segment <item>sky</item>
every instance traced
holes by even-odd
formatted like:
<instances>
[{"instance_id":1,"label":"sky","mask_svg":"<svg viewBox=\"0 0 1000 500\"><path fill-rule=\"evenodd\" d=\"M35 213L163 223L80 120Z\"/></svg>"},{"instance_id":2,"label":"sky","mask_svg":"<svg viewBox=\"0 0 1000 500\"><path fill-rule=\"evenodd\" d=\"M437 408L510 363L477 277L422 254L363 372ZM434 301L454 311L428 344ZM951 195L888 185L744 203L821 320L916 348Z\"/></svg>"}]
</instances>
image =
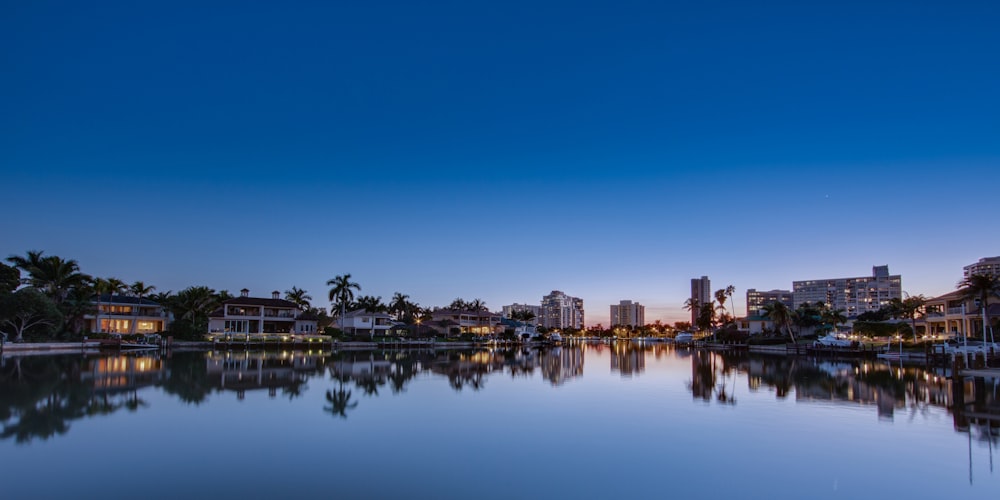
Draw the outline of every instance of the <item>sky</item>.
<instances>
[{"instance_id":1,"label":"sky","mask_svg":"<svg viewBox=\"0 0 1000 500\"><path fill-rule=\"evenodd\" d=\"M309 291L315 305L327 305L328 279L349 272L365 293L389 298L398 290L425 307L478 298L497 311L504 303L536 303L553 289L584 299L588 325L608 322L609 305L628 298L645 304L647 322L685 320L691 278L708 275L714 288L735 285L737 313L745 313L745 289L789 289L793 280L870 275L872 265L888 265L909 294L937 295L953 290L965 264L1000 253L997 186L1000 169L1000 4L993 1L927 2L518 1L358 2L51 2L39 1L0 4L0 168L3 178L0 257L33 250L77 260L86 274L154 284L160 292L198 285L261 296L296 286Z\"/></svg>"}]
</instances>

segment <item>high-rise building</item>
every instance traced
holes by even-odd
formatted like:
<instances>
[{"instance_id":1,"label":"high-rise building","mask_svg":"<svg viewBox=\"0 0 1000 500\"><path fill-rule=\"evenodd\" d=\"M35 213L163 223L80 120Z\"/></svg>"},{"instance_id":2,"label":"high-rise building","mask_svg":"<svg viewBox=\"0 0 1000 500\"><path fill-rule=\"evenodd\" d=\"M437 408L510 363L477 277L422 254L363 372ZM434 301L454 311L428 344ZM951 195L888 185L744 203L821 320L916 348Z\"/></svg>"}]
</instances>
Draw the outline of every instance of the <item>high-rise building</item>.
<instances>
[{"instance_id":1,"label":"high-rise building","mask_svg":"<svg viewBox=\"0 0 1000 500\"><path fill-rule=\"evenodd\" d=\"M761 316L763 307L768 304L779 302L784 304L789 308L794 308L793 292L788 290L781 290L759 291L752 288L747 290L746 295L746 308L748 317Z\"/></svg>"},{"instance_id":2,"label":"high-rise building","mask_svg":"<svg viewBox=\"0 0 1000 500\"><path fill-rule=\"evenodd\" d=\"M812 303L823 302L833 309L843 309L847 317L852 318L869 311L875 311L888 304L893 298L902 298L901 275L889 275L888 266L874 266L871 277L860 277L808 280L793 282L793 304L795 308L806 302Z\"/></svg>"},{"instance_id":3,"label":"high-rise building","mask_svg":"<svg viewBox=\"0 0 1000 500\"><path fill-rule=\"evenodd\" d=\"M644 314L645 307L639 303L628 300L623 300L617 305L611 305L610 310L611 326L629 326L640 327L645 325Z\"/></svg>"},{"instance_id":4,"label":"high-rise building","mask_svg":"<svg viewBox=\"0 0 1000 500\"><path fill-rule=\"evenodd\" d=\"M967 278L973 274L981 274L993 277L1000 276L1000 256L995 257L982 258L977 262L963 267L963 277Z\"/></svg>"},{"instance_id":5,"label":"high-rise building","mask_svg":"<svg viewBox=\"0 0 1000 500\"><path fill-rule=\"evenodd\" d=\"M539 325L548 328L573 328L580 329L584 328L584 318L583 299L569 296L557 289L542 298Z\"/></svg>"},{"instance_id":6,"label":"high-rise building","mask_svg":"<svg viewBox=\"0 0 1000 500\"><path fill-rule=\"evenodd\" d=\"M700 278L691 279L691 299L697 302L698 308L691 310L691 325L697 324L697 320L700 313L700 307L704 304L708 303L712 301L712 292L709 278L705 275Z\"/></svg>"},{"instance_id":7,"label":"high-rise building","mask_svg":"<svg viewBox=\"0 0 1000 500\"><path fill-rule=\"evenodd\" d=\"M526 322L529 324L537 326L542 314L540 305L532 305L515 303L510 305L505 305L502 309L504 318L512 318L513 313L518 312L529 312L534 314L534 319Z\"/></svg>"}]
</instances>

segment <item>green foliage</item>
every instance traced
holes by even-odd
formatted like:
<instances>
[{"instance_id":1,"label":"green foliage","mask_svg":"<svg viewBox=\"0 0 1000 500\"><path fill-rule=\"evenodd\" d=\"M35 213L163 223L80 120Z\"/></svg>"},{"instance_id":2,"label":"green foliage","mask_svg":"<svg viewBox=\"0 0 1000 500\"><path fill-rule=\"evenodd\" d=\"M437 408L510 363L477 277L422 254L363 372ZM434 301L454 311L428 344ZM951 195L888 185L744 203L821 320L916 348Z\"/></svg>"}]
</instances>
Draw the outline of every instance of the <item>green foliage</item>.
<instances>
[{"instance_id":1,"label":"green foliage","mask_svg":"<svg viewBox=\"0 0 1000 500\"><path fill-rule=\"evenodd\" d=\"M20 284L20 271L16 268L0 263L0 294L5 294L14 292Z\"/></svg>"},{"instance_id":2,"label":"green foliage","mask_svg":"<svg viewBox=\"0 0 1000 500\"><path fill-rule=\"evenodd\" d=\"M854 332L859 335L875 337L884 337L898 334L901 328L908 328L905 323L876 322L866 321L855 321L853 325Z\"/></svg>"},{"instance_id":3,"label":"green foliage","mask_svg":"<svg viewBox=\"0 0 1000 500\"><path fill-rule=\"evenodd\" d=\"M26 288L13 293L0 296L0 331L7 335L8 340L19 341L29 340L38 341L51 339L59 330L62 324L63 317L54 301L39 291L33 288Z\"/></svg>"}]
</instances>

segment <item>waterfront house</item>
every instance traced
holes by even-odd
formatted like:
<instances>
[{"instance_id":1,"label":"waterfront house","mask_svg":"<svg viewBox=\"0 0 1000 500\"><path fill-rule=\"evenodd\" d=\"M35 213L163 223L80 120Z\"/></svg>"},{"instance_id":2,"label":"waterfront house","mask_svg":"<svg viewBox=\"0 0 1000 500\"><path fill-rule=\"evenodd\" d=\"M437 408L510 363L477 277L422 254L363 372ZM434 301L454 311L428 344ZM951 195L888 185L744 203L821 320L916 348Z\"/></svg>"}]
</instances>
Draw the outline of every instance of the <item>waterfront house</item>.
<instances>
[{"instance_id":1,"label":"waterfront house","mask_svg":"<svg viewBox=\"0 0 1000 500\"><path fill-rule=\"evenodd\" d=\"M249 289L242 289L241 296L224 301L221 306L209 316L209 333L248 334L315 334L317 330L316 318L301 311L295 303L279 298L279 291L274 291L271 298L249 297Z\"/></svg>"},{"instance_id":2,"label":"waterfront house","mask_svg":"<svg viewBox=\"0 0 1000 500\"><path fill-rule=\"evenodd\" d=\"M143 334L151 334L165 331L169 321L169 316L162 305L148 299L122 295L102 294L95 296L92 300L95 312L86 314L84 318L89 331L97 333Z\"/></svg>"},{"instance_id":3,"label":"waterfront house","mask_svg":"<svg viewBox=\"0 0 1000 500\"><path fill-rule=\"evenodd\" d=\"M919 318L916 322L918 334L929 335L935 338L954 336L960 336L966 333L974 337L981 336L983 331L982 314L976 300L969 298L963 298L963 290L958 290L926 300L925 306L926 313L923 318ZM1000 316L1000 303L996 303L991 300L986 312L988 324L993 324Z\"/></svg>"},{"instance_id":4,"label":"waterfront house","mask_svg":"<svg viewBox=\"0 0 1000 500\"><path fill-rule=\"evenodd\" d=\"M348 332L354 335L383 336L387 335L389 331L393 327L395 323L390 315L382 312L368 312L363 309L354 310L346 312L343 318L338 318L337 323L338 327L341 331Z\"/></svg>"},{"instance_id":5,"label":"waterfront house","mask_svg":"<svg viewBox=\"0 0 1000 500\"><path fill-rule=\"evenodd\" d=\"M446 321L450 321L454 323L454 327L450 328L448 332L442 333L452 334L456 326L459 333L471 333L475 335L489 335L503 333L503 327L501 323L501 316L487 311L479 311L448 309L438 309L431 313L433 322L438 323Z\"/></svg>"}]
</instances>

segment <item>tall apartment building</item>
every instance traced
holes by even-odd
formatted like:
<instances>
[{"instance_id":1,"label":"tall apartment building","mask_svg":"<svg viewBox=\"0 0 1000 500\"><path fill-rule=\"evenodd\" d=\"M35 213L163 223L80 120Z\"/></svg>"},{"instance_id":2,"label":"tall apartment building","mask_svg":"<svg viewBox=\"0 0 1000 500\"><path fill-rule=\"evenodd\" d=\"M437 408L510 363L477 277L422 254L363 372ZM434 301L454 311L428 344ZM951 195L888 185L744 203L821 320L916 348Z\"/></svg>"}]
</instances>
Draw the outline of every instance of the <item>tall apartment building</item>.
<instances>
[{"instance_id":1,"label":"tall apartment building","mask_svg":"<svg viewBox=\"0 0 1000 500\"><path fill-rule=\"evenodd\" d=\"M644 314L645 307L639 303L628 300L623 300L617 305L611 305L610 310L611 326L633 326L640 327L645 325Z\"/></svg>"},{"instance_id":2,"label":"tall apartment building","mask_svg":"<svg viewBox=\"0 0 1000 500\"><path fill-rule=\"evenodd\" d=\"M1000 256L995 257L982 258L977 262L963 267L963 277L966 278L973 274L982 274L994 277L1000 276Z\"/></svg>"},{"instance_id":3,"label":"tall apartment building","mask_svg":"<svg viewBox=\"0 0 1000 500\"><path fill-rule=\"evenodd\" d=\"M584 328L584 316L583 299L569 296L559 290L555 290L543 297L541 304L541 312L539 319L539 325L548 328L573 328L580 329Z\"/></svg>"},{"instance_id":4,"label":"tall apartment building","mask_svg":"<svg viewBox=\"0 0 1000 500\"><path fill-rule=\"evenodd\" d=\"M789 308L794 308L793 292L788 290L780 290L760 291L752 288L747 290L746 295L746 305L747 317L760 316L765 305L777 302L783 303Z\"/></svg>"},{"instance_id":5,"label":"tall apartment building","mask_svg":"<svg viewBox=\"0 0 1000 500\"><path fill-rule=\"evenodd\" d=\"M503 306L502 313L504 318L511 318L514 312L522 312L526 311L534 314L535 319L527 323L537 325L542 315L541 307L537 305L520 304L515 303L513 304Z\"/></svg>"},{"instance_id":6,"label":"tall apartment building","mask_svg":"<svg viewBox=\"0 0 1000 500\"><path fill-rule=\"evenodd\" d=\"M712 301L712 292L709 278L705 275L700 278L691 279L691 298L695 300L700 305L698 306L708 303ZM697 324L697 320L700 312L697 308L691 311L691 324L693 325Z\"/></svg>"},{"instance_id":7,"label":"tall apartment building","mask_svg":"<svg viewBox=\"0 0 1000 500\"><path fill-rule=\"evenodd\" d=\"M834 309L843 309L847 317L855 317L865 312L876 311L890 302L893 298L902 298L901 275L889 275L888 266L874 266L871 277L836 278L800 281L793 282L793 306L797 308L805 302L814 303L822 301Z\"/></svg>"}]
</instances>

